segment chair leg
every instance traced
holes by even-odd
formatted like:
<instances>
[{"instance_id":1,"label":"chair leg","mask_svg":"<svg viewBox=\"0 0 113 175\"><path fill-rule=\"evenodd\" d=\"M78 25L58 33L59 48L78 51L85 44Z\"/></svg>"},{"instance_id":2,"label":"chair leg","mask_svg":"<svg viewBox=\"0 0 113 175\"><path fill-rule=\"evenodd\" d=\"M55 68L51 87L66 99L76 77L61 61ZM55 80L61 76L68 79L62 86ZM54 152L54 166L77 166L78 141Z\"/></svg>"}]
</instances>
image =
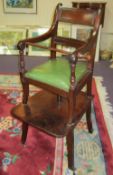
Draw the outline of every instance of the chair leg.
<instances>
[{"instance_id":1,"label":"chair leg","mask_svg":"<svg viewBox=\"0 0 113 175\"><path fill-rule=\"evenodd\" d=\"M86 112L86 114L87 126L90 133L94 132L93 131L92 123L91 118L91 102L90 105Z\"/></svg>"},{"instance_id":2,"label":"chair leg","mask_svg":"<svg viewBox=\"0 0 113 175\"><path fill-rule=\"evenodd\" d=\"M27 82L23 82L25 83L22 83L23 89L23 104L27 104L29 95L29 84Z\"/></svg>"},{"instance_id":3,"label":"chair leg","mask_svg":"<svg viewBox=\"0 0 113 175\"><path fill-rule=\"evenodd\" d=\"M70 130L66 137L67 146L68 156L68 168L72 170L73 170L73 173L75 171L74 158L74 129L72 130Z\"/></svg>"},{"instance_id":4,"label":"chair leg","mask_svg":"<svg viewBox=\"0 0 113 175\"><path fill-rule=\"evenodd\" d=\"M86 114L87 126L90 133L94 132L93 131L91 117L91 101L90 104L86 112ZM91 75L88 82L87 83L87 94L89 97L92 96L92 75Z\"/></svg>"},{"instance_id":5,"label":"chair leg","mask_svg":"<svg viewBox=\"0 0 113 175\"><path fill-rule=\"evenodd\" d=\"M26 105L28 101L29 93L29 85L26 81L25 83L22 83L23 87L23 101L22 99L23 103L24 104ZM24 122L23 121L22 128L22 134L21 141L24 145L25 144L27 136L28 128L28 124ZM26 110L26 112L27 112L27 111Z\"/></svg>"}]
</instances>

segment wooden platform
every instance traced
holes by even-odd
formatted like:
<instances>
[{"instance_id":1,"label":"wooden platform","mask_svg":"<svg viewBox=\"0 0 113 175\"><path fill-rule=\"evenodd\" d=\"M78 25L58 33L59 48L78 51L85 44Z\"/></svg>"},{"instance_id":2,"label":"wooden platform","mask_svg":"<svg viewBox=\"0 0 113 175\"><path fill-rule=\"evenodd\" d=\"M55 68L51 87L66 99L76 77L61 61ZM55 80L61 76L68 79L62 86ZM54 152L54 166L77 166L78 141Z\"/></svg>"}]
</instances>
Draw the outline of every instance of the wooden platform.
<instances>
[{"instance_id":1,"label":"wooden platform","mask_svg":"<svg viewBox=\"0 0 113 175\"><path fill-rule=\"evenodd\" d=\"M71 124L68 123L68 108L67 101L64 97L60 103L58 103L57 98L54 94L51 94L47 92L43 91L42 91L29 98L28 106L21 103L16 106L12 109L11 114L18 119L27 123L32 126L42 130L54 136L60 137L65 136L68 131L70 127L74 127L79 121L81 119L82 115L90 103L91 99L92 98L88 98L85 93L81 92L78 96L76 102L77 102L75 112L76 110L75 116L74 114L73 120Z\"/></svg>"}]
</instances>

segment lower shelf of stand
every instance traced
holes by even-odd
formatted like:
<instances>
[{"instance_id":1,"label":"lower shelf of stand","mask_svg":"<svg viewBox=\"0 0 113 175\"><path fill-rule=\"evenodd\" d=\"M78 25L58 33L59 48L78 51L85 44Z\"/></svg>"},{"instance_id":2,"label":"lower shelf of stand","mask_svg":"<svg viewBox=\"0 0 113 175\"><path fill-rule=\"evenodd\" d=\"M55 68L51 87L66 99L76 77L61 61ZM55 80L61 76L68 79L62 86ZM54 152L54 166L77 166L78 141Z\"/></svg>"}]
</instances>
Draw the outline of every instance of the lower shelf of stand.
<instances>
[{"instance_id":1,"label":"lower shelf of stand","mask_svg":"<svg viewBox=\"0 0 113 175\"><path fill-rule=\"evenodd\" d=\"M60 137L65 136L68 131L70 127L74 127L79 121L86 110L89 104L90 104L91 98L88 98L85 93L82 92L77 96L75 110L74 108L75 114L73 120L73 122L70 126L68 123L68 104L66 99L64 97L60 103L57 102L57 98L56 96L45 91L42 91L29 98L28 105L25 105L21 103L14 107L11 111L11 113L12 115L20 120L25 122L32 126L42 130L54 136Z\"/></svg>"}]
</instances>

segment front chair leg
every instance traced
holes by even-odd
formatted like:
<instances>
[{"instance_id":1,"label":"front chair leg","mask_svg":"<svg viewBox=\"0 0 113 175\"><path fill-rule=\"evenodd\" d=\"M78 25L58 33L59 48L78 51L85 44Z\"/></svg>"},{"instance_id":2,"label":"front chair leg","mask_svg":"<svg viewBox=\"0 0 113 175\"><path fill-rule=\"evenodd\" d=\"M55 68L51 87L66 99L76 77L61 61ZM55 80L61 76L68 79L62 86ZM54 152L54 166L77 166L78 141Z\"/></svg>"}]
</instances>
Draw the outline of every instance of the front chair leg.
<instances>
[{"instance_id":1,"label":"front chair leg","mask_svg":"<svg viewBox=\"0 0 113 175\"><path fill-rule=\"evenodd\" d=\"M28 101L29 93L29 84L26 82L23 83L22 81L23 89L23 104L25 104L26 105ZM22 127L22 133L21 142L24 144L26 141L28 129L28 124L25 122L23 122ZM26 114L28 112L27 107L28 106L24 106L26 107Z\"/></svg>"},{"instance_id":2,"label":"front chair leg","mask_svg":"<svg viewBox=\"0 0 113 175\"><path fill-rule=\"evenodd\" d=\"M93 131L92 123L91 118L91 101L89 105L89 106L86 112L86 114L87 126L90 133L94 132ZM92 95L92 76L91 74L89 81L87 83L87 96L91 97Z\"/></svg>"},{"instance_id":3,"label":"front chair leg","mask_svg":"<svg viewBox=\"0 0 113 175\"><path fill-rule=\"evenodd\" d=\"M29 95L29 85L27 81L23 82L22 81L23 91L23 104L27 104Z\"/></svg>"}]
</instances>

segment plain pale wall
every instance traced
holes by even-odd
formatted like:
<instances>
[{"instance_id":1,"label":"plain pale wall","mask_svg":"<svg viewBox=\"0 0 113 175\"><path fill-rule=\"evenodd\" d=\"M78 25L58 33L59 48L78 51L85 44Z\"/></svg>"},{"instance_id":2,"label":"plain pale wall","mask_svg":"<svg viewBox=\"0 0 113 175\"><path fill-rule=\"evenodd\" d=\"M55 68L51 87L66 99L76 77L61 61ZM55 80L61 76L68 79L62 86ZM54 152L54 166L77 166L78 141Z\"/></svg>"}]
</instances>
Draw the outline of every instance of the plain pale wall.
<instances>
[{"instance_id":1,"label":"plain pale wall","mask_svg":"<svg viewBox=\"0 0 113 175\"><path fill-rule=\"evenodd\" d=\"M0 0L0 25L31 25L46 26L50 26L51 22L51 18L53 14L55 7L58 2L62 2L64 6L72 6L72 1L74 0L37 0L37 14L8 14L4 13L3 2L3 0ZM106 0L107 2L106 11L106 15L107 15L105 19L106 30L110 30L112 28L113 30L113 21L111 27L111 22L108 20L110 16L113 16L113 0ZM105 2L106 1L98 0L91 0L89 1L86 2ZM85 0L81 0L83 2L85 2L87 1ZM80 0L79 0L78 2L80 2ZM78 1L74 1L76 2Z\"/></svg>"},{"instance_id":2,"label":"plain pale wall","mask_svg":"<svg viewBox=\"0 0 113 175\"><path fill-rule=\"evenodd\" d=\"M0 26L4 26L9 25L13 26L14 25L32 25L44 27L50 26L52 17L55 7L58 2L62 2L64 6L72 6L72 1L74 0L37 0L37 14L8 14L4 13L3 2L3 0L0 0ZM102 30L101 38L103 39L102 42L103 43L107 42L106 41L106 36L104 40L104 35L106 35L106 33L112 33L111 37L113 37L113 0L92 0L88 1L84 0L76 0L79 2L107 2L105 16L104 28ZM101 48L102 46L104 44L101 44ZM108 42L109 44L109 39Z\"/></svg>"},{"instance_id":3,"label":"plain pale wall","mask_svg":"<svg viewBox=\"0 0 113 175\"><path fill-rule=\"evenodd\" d=\"M12 13L8 14L4 13L3 2L3 0L0 0L0 25L33 25L46 26L50 26L51 22L51 18L53 14L55 7L58 2L63 2L63 4L67 6L71 6L71 2L73 1L69 0L59 0L61 1L55 0L37 0L37 14L10 14Z\"/></svg>"}]
</instances>

